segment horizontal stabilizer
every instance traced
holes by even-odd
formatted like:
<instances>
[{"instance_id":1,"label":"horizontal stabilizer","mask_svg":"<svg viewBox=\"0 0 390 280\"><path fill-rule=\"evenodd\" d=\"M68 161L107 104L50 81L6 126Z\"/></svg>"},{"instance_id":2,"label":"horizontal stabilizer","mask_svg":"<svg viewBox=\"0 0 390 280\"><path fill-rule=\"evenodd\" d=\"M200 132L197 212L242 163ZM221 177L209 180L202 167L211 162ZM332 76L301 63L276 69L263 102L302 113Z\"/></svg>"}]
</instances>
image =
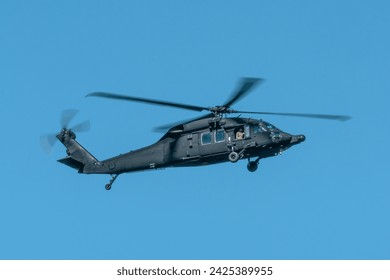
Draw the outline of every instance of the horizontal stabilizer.
<instances>
[{"instance_id":1,"label":"horizontal stabilizer","mask_svg":"<svg viewBox=\"0 0 390 280\"><path fill-rule=\"evenodd\" d=\"M83 168L84 168L84 164L70 157L65 157L67 158L59 159L58 162L59 162L69 166L69 167L73 168L77 170L81 173Z\"/></svg>"}]
</instances>

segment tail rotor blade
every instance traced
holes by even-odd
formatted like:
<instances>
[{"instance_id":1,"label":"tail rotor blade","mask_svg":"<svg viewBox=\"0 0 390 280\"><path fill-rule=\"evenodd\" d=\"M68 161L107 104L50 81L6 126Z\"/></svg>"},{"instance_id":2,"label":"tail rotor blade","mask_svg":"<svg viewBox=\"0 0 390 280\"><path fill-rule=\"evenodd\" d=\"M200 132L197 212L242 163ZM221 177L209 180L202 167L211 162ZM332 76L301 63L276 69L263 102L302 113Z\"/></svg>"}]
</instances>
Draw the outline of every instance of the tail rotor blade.
<instances>
[{"instance_id":1,"label":"tail rotor blade","mask_svg":"<svg viewBox=\"0 0 390 280\"><path fill-rule=\"evenodd\" d=\"M62 111L60 119L60 122L62 130L71 130L75 132L85 132L90 130L90 121L88 120L85 121L73 126L73 127L69 129L69 124L73 119L79 111L76 109L70 109ZM57 141L57 133L53 134L49 134L43 135L40 138L40 144L42 148L46 153L50 154L54 146Z\"/></svg>"},{"instance_id":2,"label":"tail rotor blade","mask_svg":"<svg viewBox=\"0 0 390 280\"><path fill-rule=\"evenodd\" d=\"M88 120L85 121L76 125L71 128L72 131L77 132L86 132L90 130L90 121Z\"/></svg>"},{"instance_id":3,"label":"tail rotor blade","mask_svg":"<svg viewBox=\"0 0 390 280\"><path fill-rule=\"evenodd\" d=\"M56 139L56 134L47 134L49 135L44 135L40 137L40 143L43 150L48 154L50 154L56 142L57 138Z\"/></svg>"},{"instance_id":4,"label":"tail rotor blade","mask_svg":"<svg viewBox=\"0 0 390 280\"><path fill-rule=\"evenodd\" d=\"M62 128L67 128L72 119L74 118L79 111L76 109L70 109L62 111L61 115L60 124Z\"/></svg>"}]
</instances>

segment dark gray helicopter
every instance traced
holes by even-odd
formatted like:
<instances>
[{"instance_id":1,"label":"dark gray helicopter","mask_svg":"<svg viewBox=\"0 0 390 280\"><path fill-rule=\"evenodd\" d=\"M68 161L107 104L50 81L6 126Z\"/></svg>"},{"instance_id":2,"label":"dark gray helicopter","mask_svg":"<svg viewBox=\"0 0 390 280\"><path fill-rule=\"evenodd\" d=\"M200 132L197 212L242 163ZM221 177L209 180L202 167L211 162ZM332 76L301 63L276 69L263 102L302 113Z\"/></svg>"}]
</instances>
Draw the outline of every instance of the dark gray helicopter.
<instances>
[{"instance_id":1,"label":"dark gray helicopter","mask_svg":"<svg viewBox=\"0 0 390 280\"><path fill-rule=\"evenodd\" d=\"M167 131L160 140L149 146L101 161L97 159L76 141L75 130L83 130L89 127L89 123L83 123L69 130L66 126L74 116L76 111L64 114L62 124L63 128L56 137L66 148L67 157L57 161L76 169L79 173L90 174L110 174L112 178L104 187L109 190L119 174L130 172L160 169L172 167L198 166L228 162L234 163L241 159L248 159L247 169L252 173L257 170L260 159L278 155L289 148L305 140L305 135L291 135L262 120L237 117L225 117L229 114L261 114L317 118L344 121L351 118L347 116L315 114L281 113L238 111L231 108L231 106L248 94L250 90L260 83L263 79L255 78L242 78L238 88L222 106L204 107L144 98L127 96L102 92L96 92L86 95L90 97L99 97L173 107L201 112L208 111L209 113L200 117L160 128Z\"/></svg>"}]
</instances>

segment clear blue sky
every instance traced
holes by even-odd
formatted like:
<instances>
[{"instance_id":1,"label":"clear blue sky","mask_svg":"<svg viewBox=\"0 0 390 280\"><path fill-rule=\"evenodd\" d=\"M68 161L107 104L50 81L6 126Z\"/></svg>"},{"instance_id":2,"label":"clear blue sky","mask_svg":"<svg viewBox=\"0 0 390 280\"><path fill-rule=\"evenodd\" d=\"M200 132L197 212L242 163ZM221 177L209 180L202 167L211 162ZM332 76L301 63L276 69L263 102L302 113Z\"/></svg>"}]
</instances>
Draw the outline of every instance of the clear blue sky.
<instances>
[{"instance_id":1,"label":"clear blue sky","mask_svg":"<svg viewBox=\"0 0 390 280\"><path fill-rule=\"evenodd\" d=\"M390 223L389 126L390 22L388 1L76 1L4 1L0 2L0 116L2 133L0 214L1 218L0 259L390 259ZM78 134L78 141L100 160L156 142L161 135L152 131L153 127L196 116L193 112L147 105L84 97L90 91L107 91L205 106L221 105L234 89L239 78L244 76L265 78L266 82L234 107L238 110L341 114L351 115L353 119L347 122L266 116L262 117L289 133L306 135L306 141L277 157L263 160L258 171L252 174L247 171L245 161L206 167L177 169L121 175L108 193L104 188L110 177L106 175L82 175L55 161L65 156L65 148L58 143L49 157L39 146L40 135L60 131L59 117L62 110L70 108L81 109L75 122L91 119L91 132Z\"/></svg>"}]
</instances>

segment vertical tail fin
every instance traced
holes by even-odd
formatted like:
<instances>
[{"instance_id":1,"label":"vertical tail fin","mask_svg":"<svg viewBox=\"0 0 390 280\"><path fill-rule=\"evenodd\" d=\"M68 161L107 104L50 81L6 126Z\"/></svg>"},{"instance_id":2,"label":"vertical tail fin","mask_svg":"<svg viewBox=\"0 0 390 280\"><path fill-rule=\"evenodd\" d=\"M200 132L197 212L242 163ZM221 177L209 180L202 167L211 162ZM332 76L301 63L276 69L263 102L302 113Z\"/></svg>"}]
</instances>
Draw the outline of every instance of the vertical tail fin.
<instances>
[{"instance_id":1,"label":"vertical tail fin","mask_svg":"<svg viewBox=\"0 0 390 280\"><path fill-rule=\"evenodd\" d=\"M66 148L67 157L66 157L57 161L76 169L80 173L84 173L84 167L87 165L94 165L99 161L82 146L75 140L76 136L72 130L63 128L60 133L56 136L60 141Z\"/></svg>"}]
</instances>

